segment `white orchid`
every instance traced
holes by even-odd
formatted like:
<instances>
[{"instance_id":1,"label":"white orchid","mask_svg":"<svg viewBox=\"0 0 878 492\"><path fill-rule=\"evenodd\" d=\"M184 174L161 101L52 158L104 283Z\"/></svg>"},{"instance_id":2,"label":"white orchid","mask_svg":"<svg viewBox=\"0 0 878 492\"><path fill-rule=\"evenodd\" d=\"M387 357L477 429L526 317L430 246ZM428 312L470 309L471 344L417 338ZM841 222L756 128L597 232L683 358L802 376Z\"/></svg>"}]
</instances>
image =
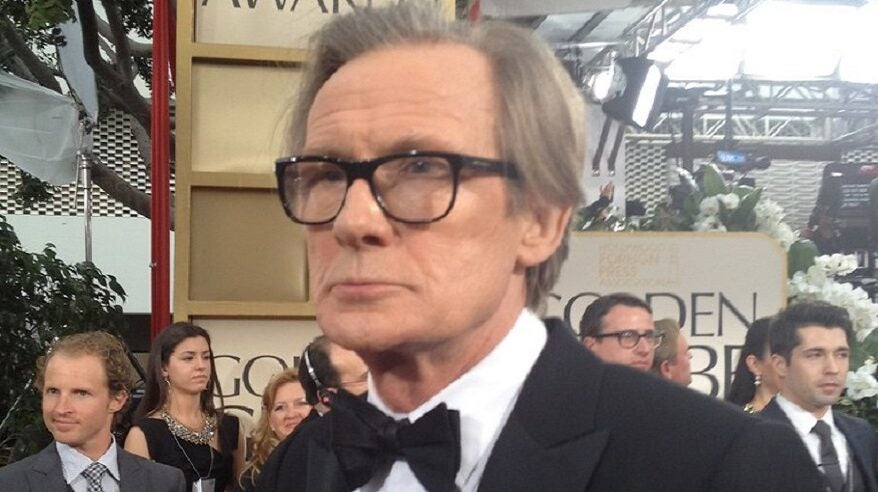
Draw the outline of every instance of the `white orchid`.
<instances>
[{"instance_id":1,"label":"white orchid","mask_svg":"<svg viewBox=\"0 0 878 492\"><path fill-rule=\"evenodd\" d=\"M828 276L834 276L838 275L842 276L850 274L859 266L855 255L844 255L836 253L831 255L825 255L815 258L815 265L824 270Z\"/></svg>"},{"instance_id":2,"label":"white orchid","mask_svg":"<svg viewBox=\"0 0 878 492\"><path fill-rule=\"evenodd\" d=\"M740 203L740 198L737 194L733 193L726 194L721 194L716 197L726 210L732 210L737 209Z\"/></svg>"},{"instance_id":3,"label":"white orchid","mask_svg":"<svg viewBox=\"0 0 878 492\"><path fill-rule=\"evenodd\" d=\"M852 400L859 400L878 396L878 381L875 377L875 371L878 366L873 358L869 357L860 368L855 371L849 371L847 376L846 385L846 396Z\"/></svg>"},{"instance_id":4,"label":"white orchid","mask_svg":"<svg viewBox=\"0 0 878 492\"><path fill-rule=\"evenodd\" d=\"M699 205L700 212L699 216L703 216L707 217L711 216L715 216L720 213L720 208L719 199L715 196L710 196L702 200Z\"/></svg>"}]
</instances>

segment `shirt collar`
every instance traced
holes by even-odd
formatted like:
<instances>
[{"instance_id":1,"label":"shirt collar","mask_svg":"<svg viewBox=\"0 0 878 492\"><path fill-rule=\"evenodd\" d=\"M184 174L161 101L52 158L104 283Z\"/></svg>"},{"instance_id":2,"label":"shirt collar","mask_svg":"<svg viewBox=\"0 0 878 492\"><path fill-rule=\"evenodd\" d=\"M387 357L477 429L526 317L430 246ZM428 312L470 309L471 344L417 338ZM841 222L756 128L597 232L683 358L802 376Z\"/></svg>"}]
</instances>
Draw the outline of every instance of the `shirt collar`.
<instances>
[{"instance_id":1,"label":"shirt collar","mask_svg":"<svg viewBox=\"0 0 878 492\"><path fill-rule=\"evenodd\" d=\"M63 471L66 483L69 484L78 477L92 463L91 459L70 446L56 441L56 448L62 463ZM105 466L112 477L118 482L120 479L117 456L118 452L114 436L111 435L111 443L108 449L97 461L101 463Z\"/></svg>"},{"instance_id":2,"label":"shirt collar","mask_svg":"<svg viewBox=\"0 0 878 492\"><path fill-rule=\"evenodd\" d=\"M818 420L814 415L791 401L779 393L775 398L778 404L787 416L801 437L811 434L811 431ZM830 408L820 420L828 424L831 429L835 429L833 415Z\"/></svg>"},{"instance_id":3,"label":"shirt collar","mask_svg":"<svg viewBox=\"0 0 878 492\"><path fill-rule=\"evenodd\" d=\"M413 411L406 414L391 411L378 394L370 375L369 382L368 401L387 414L396 419L407 418L413 422L444 401L449 408L460 411L461 437L461 465L458 477L467 477L494 443L500 428L505 422L524 382L547 340L547 332L542 322L534 313L525 309L520 314L510 331L490 353L472 368Z\"/></svg>"}]
</instances>

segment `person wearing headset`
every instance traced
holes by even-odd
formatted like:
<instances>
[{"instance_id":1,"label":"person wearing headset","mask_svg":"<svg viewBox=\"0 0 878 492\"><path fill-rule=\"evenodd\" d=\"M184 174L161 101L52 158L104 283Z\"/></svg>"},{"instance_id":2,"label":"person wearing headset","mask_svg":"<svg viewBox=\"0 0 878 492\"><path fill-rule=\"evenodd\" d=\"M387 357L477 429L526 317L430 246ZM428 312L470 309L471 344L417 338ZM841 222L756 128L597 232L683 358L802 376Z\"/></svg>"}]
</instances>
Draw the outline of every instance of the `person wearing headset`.
<instances>
[{"instance_id":1,"label":"person wearing headset","mask_svg":"<svg viewBox=\"0 0 878 492\"><path fill-rule=\"evenodd\" d=\"M316 415L322 415L329 411L328 401L330 392L339 388L343 388L354 395L360 395L365 393L368 387L368 368L360 357L354 352L346 349L332 342L323 335L315 338L305 349L299 361L298 374L308 402L314 409L308 419Z\"/></svg>"}]
</instances>

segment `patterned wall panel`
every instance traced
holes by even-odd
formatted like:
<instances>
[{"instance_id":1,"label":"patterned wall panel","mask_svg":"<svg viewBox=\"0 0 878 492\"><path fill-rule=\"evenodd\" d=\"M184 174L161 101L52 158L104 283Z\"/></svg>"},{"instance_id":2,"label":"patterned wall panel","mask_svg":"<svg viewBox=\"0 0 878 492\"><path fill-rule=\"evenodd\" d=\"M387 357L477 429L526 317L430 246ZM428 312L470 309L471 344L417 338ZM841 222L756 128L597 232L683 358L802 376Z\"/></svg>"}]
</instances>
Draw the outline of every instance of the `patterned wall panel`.
<instances>
[{"instance_id":1,"label":"patterned wall panel","mask_svg":"<svg viewBox=\"0 0 878 492\"><path fill-rule=\"evenodd\" d=\"M640 200L645 205L647 211L651 211L655 206L666 200L669 185L668 168L668 163L663 145L636 143L629 140L626 144L625 151L626 179L625 183L626 191L626 200Z\"/></svg>"},{"instance_id":2,"label":"patterned wall panel","mask_svg":"<svg viewBox=\"0 0 878 492\"><path fill-rule=\"evenodd\" d=\"M136 141L131 132L131 124L125 115L118 113L112 113L95 130L95 152L105 165L111 168L126 181L141 191L150 192L149 174L139 153ZM79 215L83 213L83 192L77 189L75 183L57 187L52 200L26 210L13 200L13 194L20 184L20 174L17 168L4 158L0 157L0 214L53 215ZM92 194L93 216L135 217L139 215L121 204L95 185Z\"/></svg>"}]
</instances>

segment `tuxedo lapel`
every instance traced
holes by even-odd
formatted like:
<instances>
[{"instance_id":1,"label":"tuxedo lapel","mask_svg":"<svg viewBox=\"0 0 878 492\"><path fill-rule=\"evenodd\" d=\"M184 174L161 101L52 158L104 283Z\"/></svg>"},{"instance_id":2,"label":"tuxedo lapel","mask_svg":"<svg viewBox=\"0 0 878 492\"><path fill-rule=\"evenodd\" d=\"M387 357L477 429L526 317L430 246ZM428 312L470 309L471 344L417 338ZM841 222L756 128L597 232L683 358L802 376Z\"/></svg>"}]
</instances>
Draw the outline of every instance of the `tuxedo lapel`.
<instances>
[{"instance_id":1,"label":"tuxedo lapel","mask_svg":"<svg viewBox=\"0 0 878 492\"><path fill-rule=\"evenodd\" d=\"M868 441L854 429L846 416L836 411L832 411L835 424L845 437L848 444L853 453L853 458L862 473L865 489L868 491L878 491L874 469L875 465L874 461L876 457L871 455ZM874 436L869 435L870 438Z\"/></svg>"},{"instance_id":2,"label":"tuxedo lapel","mask_svg":"<svg viewBox=\"0 0 878 492\"><path fill-rule=\"evenodd\" d=\"M136 460L131 457L128 453L117 446L117 461L119 469L120 481L120 492L147 492L148 478L145 473L144 467Z\"/></svg>"},{"instance_id":3,"label":"tuxedo lapel","mask_svg":"<svg viewBox=\"0 0 878 492\"><path fill-rule=\"evenodd\" d=\"M498 490L571 490L585 487L598 463L609 438L609 431L595 428L595 415L599 384L603 375L603 366L578 343L567 326L556 320L547 320L548 337L547 342L525 382L514 408L492 451L484 472L479 489L483 492Z\"/></svg>"},{"instance_id":4,"label":"tuxedo lapel","mask_svg":"<svg viewBox=\"0 0 878 492\"><path fill-rule=\"evenodd\" d=\"M789 419L786 414L777 403L776 399L773 398L758 414L759 416L784 423L788 425L792 426L792 423Z\"/></svg>"},{"instance_id":5,"label":"tuxedo lapel","mask_svg":"<svg viewBox=\"0 0 878 492\"><path fill-rule=\"evenodd\" d=\"M29 470L27 479L31 490L38 490L48 492L67 492L69 489L63 475L63 468L54 440L50 445L43 449L38 455L31 470Z\"/></svg>"},{"instance_id":6,"label":"tuxedo lapel","mask_svg":"<svg viewBox=\"0 0 878 492\"><path fill-rule=\"evenodd\" d=\"M337 458L329 446L329 439L326 433L309 440L307 451L307 473L306 492L347 492L348 490L341 467Z\"/></svg>"}]
</instances>

